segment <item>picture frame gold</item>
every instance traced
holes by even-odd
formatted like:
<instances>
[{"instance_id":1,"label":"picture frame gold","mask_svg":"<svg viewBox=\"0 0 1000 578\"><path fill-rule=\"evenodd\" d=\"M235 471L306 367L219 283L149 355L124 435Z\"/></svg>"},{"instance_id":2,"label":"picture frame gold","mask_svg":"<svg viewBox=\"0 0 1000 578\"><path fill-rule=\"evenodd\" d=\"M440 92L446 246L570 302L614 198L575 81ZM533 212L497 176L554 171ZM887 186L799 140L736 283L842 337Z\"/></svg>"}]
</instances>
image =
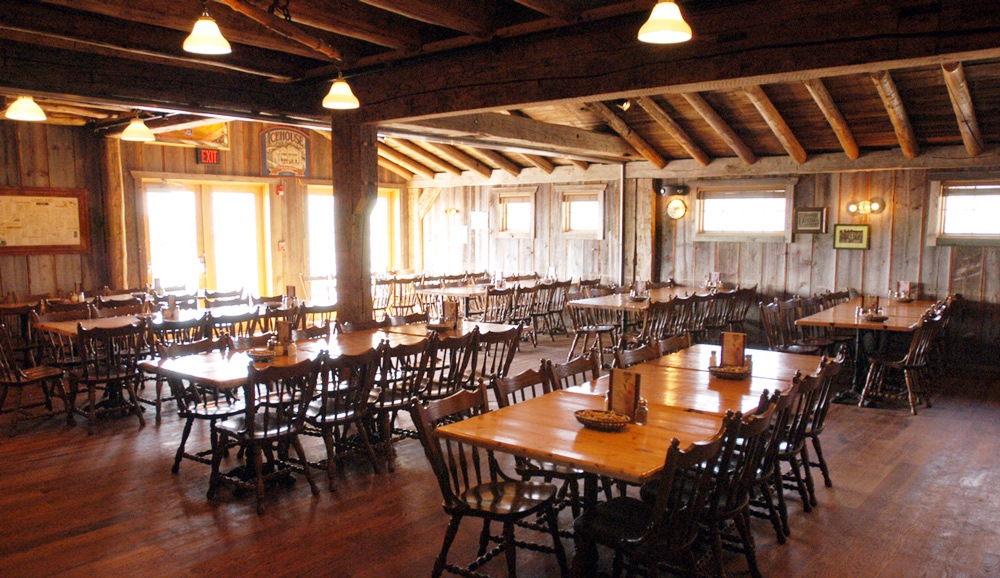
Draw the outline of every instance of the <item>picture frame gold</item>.
<instances>
[{"instance_id":1,"label":"picture frame gold","mask_svg":"<svg viewBox=\"0 0 1000 578\"><path fill-rule=\"evenodd\" d=\"M794 209L794 233L799 234L823 234L827 233L827 219L828 209L825 207L805 207Z\"/></svg>"},{"instance_id":2,"label":"picture frame gold","mask_svg":"<svg viewBox=\"0 0 1000 578\"><path fill-rule=\"evenodd\" d=\"M834 226L834 249L866 250L870 248L870 229L869 225L843 225L839 224Z\"/></svg>"}]
</instances>

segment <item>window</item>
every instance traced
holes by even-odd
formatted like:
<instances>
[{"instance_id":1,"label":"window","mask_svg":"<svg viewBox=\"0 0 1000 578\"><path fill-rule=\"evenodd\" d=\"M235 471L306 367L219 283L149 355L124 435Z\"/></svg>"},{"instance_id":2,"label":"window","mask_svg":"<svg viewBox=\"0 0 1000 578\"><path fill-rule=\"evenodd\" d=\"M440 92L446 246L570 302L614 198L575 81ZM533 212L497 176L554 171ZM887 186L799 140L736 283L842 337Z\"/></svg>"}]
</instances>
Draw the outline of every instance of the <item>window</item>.
<instances>
[{"instance_id":1,"label":"window","mask_svg":"<svg viewBox=\"0 0 1000 578\"><path fill-rule=\"evenodd\" d=\"M333 215L335 199L332 187L321 185L308 185L308 201L309 277L315 277L336 274L336 255L334 245L334 224ZM399 252L399 228L398 189L379 188L378 198L369 218L370 242L370 264L372 272L385 272L398 266Z\"/></svg>"},{"instance_id":2,"label":"window","mask_svg":"<svg viewBox=\"0 0 1000 578\"><path fill-rule=\"evenodd\" d=\"M1000 212L1000 180L985 181L932 181L932 202L937 200L938 210L930 213L938 219L931 228L934 244L1000 244L1000 220L996 219Z\"/></svg>"},{"instance_id":3,"label":"window","mask_svg":"<svg viewBox=\"0 0 1000 578\"><path fill-rule=\"evenodd\" d=\"M577 185L570 187L556 187L556 192L561 194L563 232L565 236L598 239L603 239L604 224L603 219L605 185Z\"/></svg>"},{"instance_id":4,"label":"window","mask_svg":"<svg viewBox=\"0 0 1000 578\"><path fill-rule=\"evenodd\" d=\"M496 214L495 229L497 237L518 238L534 238L534 199L535 187L529 188L503 189L495 189L496 199Z\"/></svg>"},{"instance_id":5,"label":"window","mask_svg":"<svg viewBox=\"0 0 1000 578\"><path fill-rule=\"evenodd\" d=\"M792 209L795 180L784 180L769 179L748 181L722 181L694 183L691 188L695 191L698 204L698 227L695 240L732 240L766 242L790 242Z\"/></svg>"}]
</instances>

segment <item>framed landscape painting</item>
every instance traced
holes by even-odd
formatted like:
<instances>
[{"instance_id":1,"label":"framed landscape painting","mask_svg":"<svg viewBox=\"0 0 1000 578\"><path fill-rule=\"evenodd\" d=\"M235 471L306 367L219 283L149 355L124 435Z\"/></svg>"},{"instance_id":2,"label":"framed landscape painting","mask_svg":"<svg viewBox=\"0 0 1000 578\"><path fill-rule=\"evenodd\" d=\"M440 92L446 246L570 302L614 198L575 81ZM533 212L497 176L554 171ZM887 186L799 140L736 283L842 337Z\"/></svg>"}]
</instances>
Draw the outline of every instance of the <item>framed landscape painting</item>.
<instances>
[{"instance_id":1,"label":"framed landscape painting","mask_svg":"<svg viewBox=\"0 0 1000 578\"><path fill-rule=\"evenodd\" d=\"M823 233L827 232L827 207L809 207L807 208L796 208L794 211L794 233L806 234Z\"/></svg>"},{"instance_id":2,"label":"framed landscape painting","mask_svg":"<svg viewBox=\"0 0 1000 578\"><path fill-rule=\"evenodd\" d=\"M870 230L869 225L841 225L837 224L834 230L834 249L860 249L865 250L870 247Z\"/></svg>"}]
</instances>

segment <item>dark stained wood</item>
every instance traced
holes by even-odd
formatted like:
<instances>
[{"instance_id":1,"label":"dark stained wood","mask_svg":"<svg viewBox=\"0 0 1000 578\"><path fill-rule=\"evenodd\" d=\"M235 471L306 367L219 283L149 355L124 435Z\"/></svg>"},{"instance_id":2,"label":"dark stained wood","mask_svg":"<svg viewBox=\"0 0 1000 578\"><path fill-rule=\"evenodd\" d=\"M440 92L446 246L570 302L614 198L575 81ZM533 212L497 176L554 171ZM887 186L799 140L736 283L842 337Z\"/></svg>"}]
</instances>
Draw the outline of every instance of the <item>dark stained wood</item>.
<instances>
[{"instance_id":1,"label":"dark stained wood","mask_svg":"<svg viewBox=\"0 0 1000 578\"><path fill-rule=\"evenodd\" d=\"M481 2L471 3L452 0L447 0L435 2L430 0L362 0L364 3L427 23L463 31L473 36L484 37L490 32L491 28L489 22L492 17L491 13L495 8L495 2Z\"/></svg>"},{"instance_id":2,"label":"dark stained wood","mask_svg":"<svg viewBox=\"0 0 1000 578\"><path fill-rule=\"evenodd\" d=\"M983 137L979 127L974 106L966 77L961 63L948 63L942 65L942 70L958 123L963 142L971 157L981 153L984 147Z\"/></svg>"},{"instance_id":3,"label":"dark stained wood","mask_svg":"<svg viewBox=\"0 0 1000 578\"><path fill-rule=\"evenodd\" d=\"M910 122L906 107L890 73L886 71L871 73L871 78L882 100L894 128L897 139L904 155L910 158L914 158L920 154L916 136Z\"/></svg>"},{"instance_id":4,"label":"dark stained wood","mask_svg":"<svg viewBox=\"0 0 1000 578\"><path fill-rule=\"evenodd\" d=\"M650 98L641 97L636 99L636 103L640 106L670 134L685 150L688 154L702 165L707 166L711 160L700 147L663 109L663 108Z\"/></svg>"},{"instance_id":5,"label":"dark stained wood","mask_svg":"<svg viewBox=\"0 0 1000 578\"><path fill-rule=\"evenodd\" d=\"M762 88L758 86L744 88L744 92L761 115L788 154L799 164L805 162L807 154L783 118Z\"/></svg>"},{"instance_id":6,"label":"dark stained wood","mask_svg":"<svg viewBox=\"0 0 1000 578\"><path fill-rule=\"evenodd\" d=\"M750 149L719 115L711 105L700 95L696 93L683 93L682 95L687 101L703 118L734 153L746 164L752 164L756 161L756 157Z\"/></svg>"},{"instance_id":7,"label":"dark stained wood","mask_svg":"<svg viewBox=\"0 0 1000 578\"><path fill-rule=\"evenodd\" d=\"M851 159L857 159L860 154L856 141L843 115L820 78L804 81L804 84L827 120L842 146L846 155Z\"/></svg>"},{"instance_id":8,"label":"dark stained wood","mask_svg":"<svg viewBox=\"0 0 1000 578\"><path fill-rule=\"evenodd\" d=\"M604 104L599 103L589 103L588 106L593 112L599 116L616 132L623 138L645 158L651 163L658 168L662 168L666 165L666 161L663 157L661 153L652 146L640 135L636 132L623 120Z\"/></svg>"},{"instance_id":9,"label":"dark stained wood","mask_svg":"<svg viewBox=\"0 0 1000 578\"><path fill-rule=\"evenodd\" d=\"M227 6L233 10L259 23L269 29L293 41L303 45L333 61L343 61L343 54L339 49L330 45L325 41L306 32L278 16L260 8L244 0L214 0Z\"/></svg>"}]
</instances>

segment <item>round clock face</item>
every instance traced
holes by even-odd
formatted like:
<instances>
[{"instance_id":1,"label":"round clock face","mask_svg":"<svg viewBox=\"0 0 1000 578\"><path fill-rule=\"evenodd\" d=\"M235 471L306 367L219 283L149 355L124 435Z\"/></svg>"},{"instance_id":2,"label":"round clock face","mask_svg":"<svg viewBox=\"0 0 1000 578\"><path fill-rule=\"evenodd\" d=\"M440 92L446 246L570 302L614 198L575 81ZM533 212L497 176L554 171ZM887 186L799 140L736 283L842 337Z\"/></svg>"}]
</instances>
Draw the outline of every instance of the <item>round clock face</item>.
<instances>
[{"instance_id":1,"label":"round clock face","mask_svg":"<svg viewBox=\"0 0 1000 578\"><path fill-rule=\"evenodd\" d=\"M669 217L673 219L681 219L686 213L687 207L683 200L679 199L672 199L667 205L666 210Z\"/></svg>"}]
</instances>

